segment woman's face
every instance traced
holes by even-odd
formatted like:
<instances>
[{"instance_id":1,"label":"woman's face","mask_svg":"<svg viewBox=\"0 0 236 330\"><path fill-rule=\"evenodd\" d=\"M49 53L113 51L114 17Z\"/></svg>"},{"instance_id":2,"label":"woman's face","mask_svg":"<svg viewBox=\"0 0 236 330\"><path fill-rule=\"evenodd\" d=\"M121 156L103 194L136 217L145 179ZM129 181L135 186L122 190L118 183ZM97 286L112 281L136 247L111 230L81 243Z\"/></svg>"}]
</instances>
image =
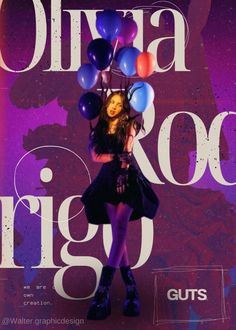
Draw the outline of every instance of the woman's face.
<instances>
[{"instance_id":1,"label":"woman's face","mask_svg":"<svg viewBox=\"0 0 236 330\"><path fill-rule=\"evenodd\" d=\"M122 111L123 107L123 101L122 97L118 94L116 94L112 96L106 110L107 112L108 117L112 118L116 116Z\"/></svg>"}]
</instances>

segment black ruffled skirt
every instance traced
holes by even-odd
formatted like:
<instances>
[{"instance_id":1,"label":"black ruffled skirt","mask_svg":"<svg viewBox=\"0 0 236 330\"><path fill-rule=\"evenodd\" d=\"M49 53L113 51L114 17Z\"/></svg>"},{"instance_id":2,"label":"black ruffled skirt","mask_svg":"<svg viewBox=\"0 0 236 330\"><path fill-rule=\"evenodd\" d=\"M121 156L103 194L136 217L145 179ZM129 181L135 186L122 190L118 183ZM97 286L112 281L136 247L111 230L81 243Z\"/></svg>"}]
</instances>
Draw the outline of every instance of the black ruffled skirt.
<instances>
[{"instance_id":1,"label":"black ruffled skirt","mask_svg":"<svg viewBox=\"0 0 236 330\"><path fill-rule=\"evenodd\" d=\"M129 220L131 221L139 219L143 216L152 219L155 217L159 203L159 201L148 180L144 176L136 164L130 164L128 171L128 186L123 194L118 194L116 190L116 183L120 167L120 163L114 160L113 161L103 164L101 169L95 180L91 183L82 196L81 200L85 207L85 212L89 223L94 224L109 224L110 220L106 212L105 203L110 203L116 205L121 202L125 203L132 207L133 211Z\"/></svg>"}]
</instances>

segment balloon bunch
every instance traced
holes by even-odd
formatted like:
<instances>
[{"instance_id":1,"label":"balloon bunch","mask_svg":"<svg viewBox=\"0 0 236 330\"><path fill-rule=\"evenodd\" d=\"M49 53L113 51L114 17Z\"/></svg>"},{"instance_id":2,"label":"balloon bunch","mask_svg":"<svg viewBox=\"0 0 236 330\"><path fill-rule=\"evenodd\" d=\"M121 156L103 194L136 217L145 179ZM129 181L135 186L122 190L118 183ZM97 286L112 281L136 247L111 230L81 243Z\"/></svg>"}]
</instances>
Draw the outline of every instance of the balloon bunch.
<instances>
[{"instance_id":1,"label":"balloon bunch","mask_svg":"<svg viewBox=\"0 0 236 330\"><path fill-rule=\"evenodd\" d=\"M106 78L105 72L109 69L114 58L122 73L129 78L137 74L142 78L146 78L153 73L155 66L155 58L150 52L141 52L136 47L126 46L135 40L138 30L137 24L133 19L126 17L122 17L114 10L105 10L97 13L96 28L101 37L91 41L87 49L87 56L90 62L81 65L77 74L77 79L80 85L83 89L88 90L94 87L98 80L101 71L101 82ZM134 110L138 112L143 112L150 107L154 98L154 91L150 84L141 81L133 84L129 91L131 98L130 103ZM88 120L94 119L98 116L103 103L102 97L95 93L91 92L87 92L81 96L78 104L80 113ZM116 39L116 48L118 41L122 46L114 56L115 51L111 42Z\"/></svg>"}]
</instances>

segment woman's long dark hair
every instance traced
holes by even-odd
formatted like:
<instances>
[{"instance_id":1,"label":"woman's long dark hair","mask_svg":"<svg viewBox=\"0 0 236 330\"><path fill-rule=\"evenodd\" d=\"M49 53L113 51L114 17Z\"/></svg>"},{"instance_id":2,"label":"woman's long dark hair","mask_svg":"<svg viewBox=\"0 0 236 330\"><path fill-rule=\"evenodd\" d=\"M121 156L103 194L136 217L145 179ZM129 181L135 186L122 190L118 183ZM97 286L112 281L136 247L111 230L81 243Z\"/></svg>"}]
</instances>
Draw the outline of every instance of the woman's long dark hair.
<instances>
[{"instance_id":1,"label":"woman's long dark hair","mask_svg":"<svg viewBox=\"0 0 236 330\"><path fill-rule=\"evenodd\" d=\"M114 133L116 138L120 143L124 143L126 138L127 126L129 125L130 121L137 117L138 115L130 117L130 111L131 109L128 97L126 92L120 91L115 91L110 94L104 103L100 113L98 121L95 127L91 129L90 136L90 140L89 147L94 149L97 154L102 154L103 150L106 145L106 134L108 134L109 123L112 119L107 116L107 108L111 100L114 95L118 95L122 98L122 102L123 106L122 111L119 113L118 118L119 119L117 125L116 132ZM139 131L141 125L137 122L137 131Z\"/></svg>"}]
</instances>

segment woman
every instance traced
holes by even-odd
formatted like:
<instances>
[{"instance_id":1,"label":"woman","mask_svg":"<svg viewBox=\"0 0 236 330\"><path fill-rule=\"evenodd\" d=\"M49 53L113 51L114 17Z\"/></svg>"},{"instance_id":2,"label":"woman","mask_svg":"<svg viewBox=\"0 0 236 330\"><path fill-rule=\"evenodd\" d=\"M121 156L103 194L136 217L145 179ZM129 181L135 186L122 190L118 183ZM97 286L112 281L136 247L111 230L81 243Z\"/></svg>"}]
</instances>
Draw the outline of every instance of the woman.
<instances>
[{"instance_id":1,"label":"woman","mask_svg":"<svg viewBox=\"0 0 236 330\"><path fill-rule=\"evenodd\" d=\"M101 111L97 125L91 132L90 137L90 150L93 161L104 163L97 177L86 190L81 199L85 206L85 211L89 223L100 224L111 223L113 239L111 249L106 266L103 267L98 288L92 301L87 316L88 319L104 319L111 313L109 290L116 268L120 267L121 274L127 289L127 293L123 311L124 315L131 316L137 316L140 312L140 304L135 280L132 272L130 268L126 244L126 234L128 222L146 216L151 219L155 216L159 202L148 181L141 172L132 154L134 138L138 132L141 126L135 119L129 116L130 111L130 107L126 92L113 92L107 99Z\"/></svg>"}]
</instances>

